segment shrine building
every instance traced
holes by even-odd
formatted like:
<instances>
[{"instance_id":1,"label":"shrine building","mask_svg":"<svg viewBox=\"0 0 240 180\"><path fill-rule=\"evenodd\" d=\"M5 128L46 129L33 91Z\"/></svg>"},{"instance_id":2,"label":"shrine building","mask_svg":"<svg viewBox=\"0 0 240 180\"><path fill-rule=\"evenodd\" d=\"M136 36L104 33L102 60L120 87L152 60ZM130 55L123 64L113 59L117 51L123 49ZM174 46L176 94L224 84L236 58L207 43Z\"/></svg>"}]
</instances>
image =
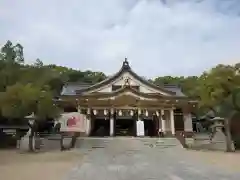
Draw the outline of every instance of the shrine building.
<instances>
[{"instance_id":1,"label":"shrine building","mask_svg":"<svg viewBox=\"0 0 240 180\"><path fill-rule=\"evenodd\" d=\"M171 85L157 86L146 80L135 73L130 66L126 58L119 71L101 82L91 85L92 84L76 83L66 83L63 88L60 97L61 105L65 112L72 112L77 111L86 115L86 136L137 136L138 134L137 122L142 121L143 123L143 135L153 137L158 135L158 130L161 129L166 136L174 136L177 131L183 131L187 134L191 134L193 133L191 112L196 108L198 102L184 95L179 86Z\"/></svg>"}]
</instances>

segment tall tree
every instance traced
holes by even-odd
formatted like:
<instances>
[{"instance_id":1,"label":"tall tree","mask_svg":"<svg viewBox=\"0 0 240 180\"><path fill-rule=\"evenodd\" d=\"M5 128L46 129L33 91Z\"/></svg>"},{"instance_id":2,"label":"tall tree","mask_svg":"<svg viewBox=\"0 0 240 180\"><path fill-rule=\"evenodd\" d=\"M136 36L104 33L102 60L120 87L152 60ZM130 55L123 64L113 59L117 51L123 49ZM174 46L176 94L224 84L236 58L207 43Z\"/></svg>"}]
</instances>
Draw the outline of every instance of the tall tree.
<instances>
[{"instance_id":1,"label":"tall tree","mask_svg":"<svg viewBox=\"0 0 240 180\"><path fill-rule=\"evenodd\" d=\"M24 58L23 49L22 45L19 44L13 45L11 41L7 41L5 45L1 48L0 53L0 76L1 80L0 87L0 91L4 91L8 85L12 85L16 83L18 79L18 73L20 70L20 64L24 63Z\"/></svg>"},{"instance_id":2,"label":"tall tree","mask_svg":"<svg viewBox=\"0 0 240 180\"><path fill-rule=\"evenodd\" d=\"M23 46L20 44L12 45L14 44L10 41L7 41L5 45L1 48L1 60L2 60L10 64L19 63L24 63L24 57L23 50Z\"/></svg>"},{"instance_id":3,"label":"tall tree","mask_svg":"<svg viewBox=\"0 0 240 180\"><path fill-rule=\"evenodd\" d=\"M201 104L202 106L206 106L212 108L224 102L226 98L228 98L232 93L234 89L240 85L240 83L236 74L235 68L231 66L222 65L218 65L210 70L209 72L205 72L200 78L200 82L199 89L201 100Z\"/></svg>"}]
</instances>

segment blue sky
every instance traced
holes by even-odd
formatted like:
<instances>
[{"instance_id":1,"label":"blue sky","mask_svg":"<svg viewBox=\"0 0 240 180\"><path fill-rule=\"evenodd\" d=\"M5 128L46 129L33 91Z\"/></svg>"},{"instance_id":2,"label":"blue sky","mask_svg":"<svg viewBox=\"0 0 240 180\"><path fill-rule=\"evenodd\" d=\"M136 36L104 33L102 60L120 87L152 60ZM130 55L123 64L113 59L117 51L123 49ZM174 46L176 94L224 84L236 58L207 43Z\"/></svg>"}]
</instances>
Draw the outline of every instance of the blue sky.
<instances>
[{"instance_id":1,"label":"blue sky","mask_svg":"<svg viewBox=\"0 0 240 180\"><path fill-rule=\"evenodd\" d=\"M109 75L119 69L124 58L128 57L130 63L133 69L142 76L150 77L168 75L197 75L219 63L232 64L239 62L240 58L240 0L100 0L23 0L19 1L13 0L0 0L0 44L2 45L8 40L21 43L24 47L26 62L31 63L39 57L45 64L53 63L83 70L89 69L97 71L102 71Z\"/></svg>"}]
</instances>

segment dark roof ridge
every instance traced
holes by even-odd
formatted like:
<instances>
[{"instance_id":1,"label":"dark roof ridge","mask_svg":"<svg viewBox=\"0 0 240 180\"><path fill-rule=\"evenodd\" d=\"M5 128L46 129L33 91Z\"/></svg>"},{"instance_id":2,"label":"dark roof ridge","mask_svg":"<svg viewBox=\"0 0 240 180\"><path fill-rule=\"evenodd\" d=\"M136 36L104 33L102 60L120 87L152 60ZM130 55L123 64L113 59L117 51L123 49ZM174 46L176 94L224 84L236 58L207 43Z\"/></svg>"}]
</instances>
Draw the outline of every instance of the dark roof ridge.
<instances>
[{"instance_id":1,"label":"dark roof ridge","mask_svg":"<svg viewBox=\"0 0 240 180\"><path fill-rule=\"evenodd\" d=\"M63 84L66 85L89 85L90 86L94 84L92 83L83 82L79 81L75 81L77 82L67 82Z\"/></svg>"}]
</instances>

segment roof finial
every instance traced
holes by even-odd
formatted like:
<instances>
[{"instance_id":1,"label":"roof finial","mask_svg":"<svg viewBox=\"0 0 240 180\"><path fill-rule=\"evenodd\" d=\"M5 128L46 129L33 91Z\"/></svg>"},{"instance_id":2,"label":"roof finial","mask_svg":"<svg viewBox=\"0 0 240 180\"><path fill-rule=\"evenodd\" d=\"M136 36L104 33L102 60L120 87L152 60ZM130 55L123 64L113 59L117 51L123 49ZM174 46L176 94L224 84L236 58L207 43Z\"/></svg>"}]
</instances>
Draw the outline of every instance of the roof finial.
<instances>
[{"instance_id":1,"label":"roof finial","mask_svg":"<svg viewBox=\"0 0 240 180\"><path fill-rule=\"evenodd\" d=\"M128 68L129 68L129 64L127 60L127 57L125 57L125 59L123 63L123 67Z\"/></svg>"}]
</instances>

